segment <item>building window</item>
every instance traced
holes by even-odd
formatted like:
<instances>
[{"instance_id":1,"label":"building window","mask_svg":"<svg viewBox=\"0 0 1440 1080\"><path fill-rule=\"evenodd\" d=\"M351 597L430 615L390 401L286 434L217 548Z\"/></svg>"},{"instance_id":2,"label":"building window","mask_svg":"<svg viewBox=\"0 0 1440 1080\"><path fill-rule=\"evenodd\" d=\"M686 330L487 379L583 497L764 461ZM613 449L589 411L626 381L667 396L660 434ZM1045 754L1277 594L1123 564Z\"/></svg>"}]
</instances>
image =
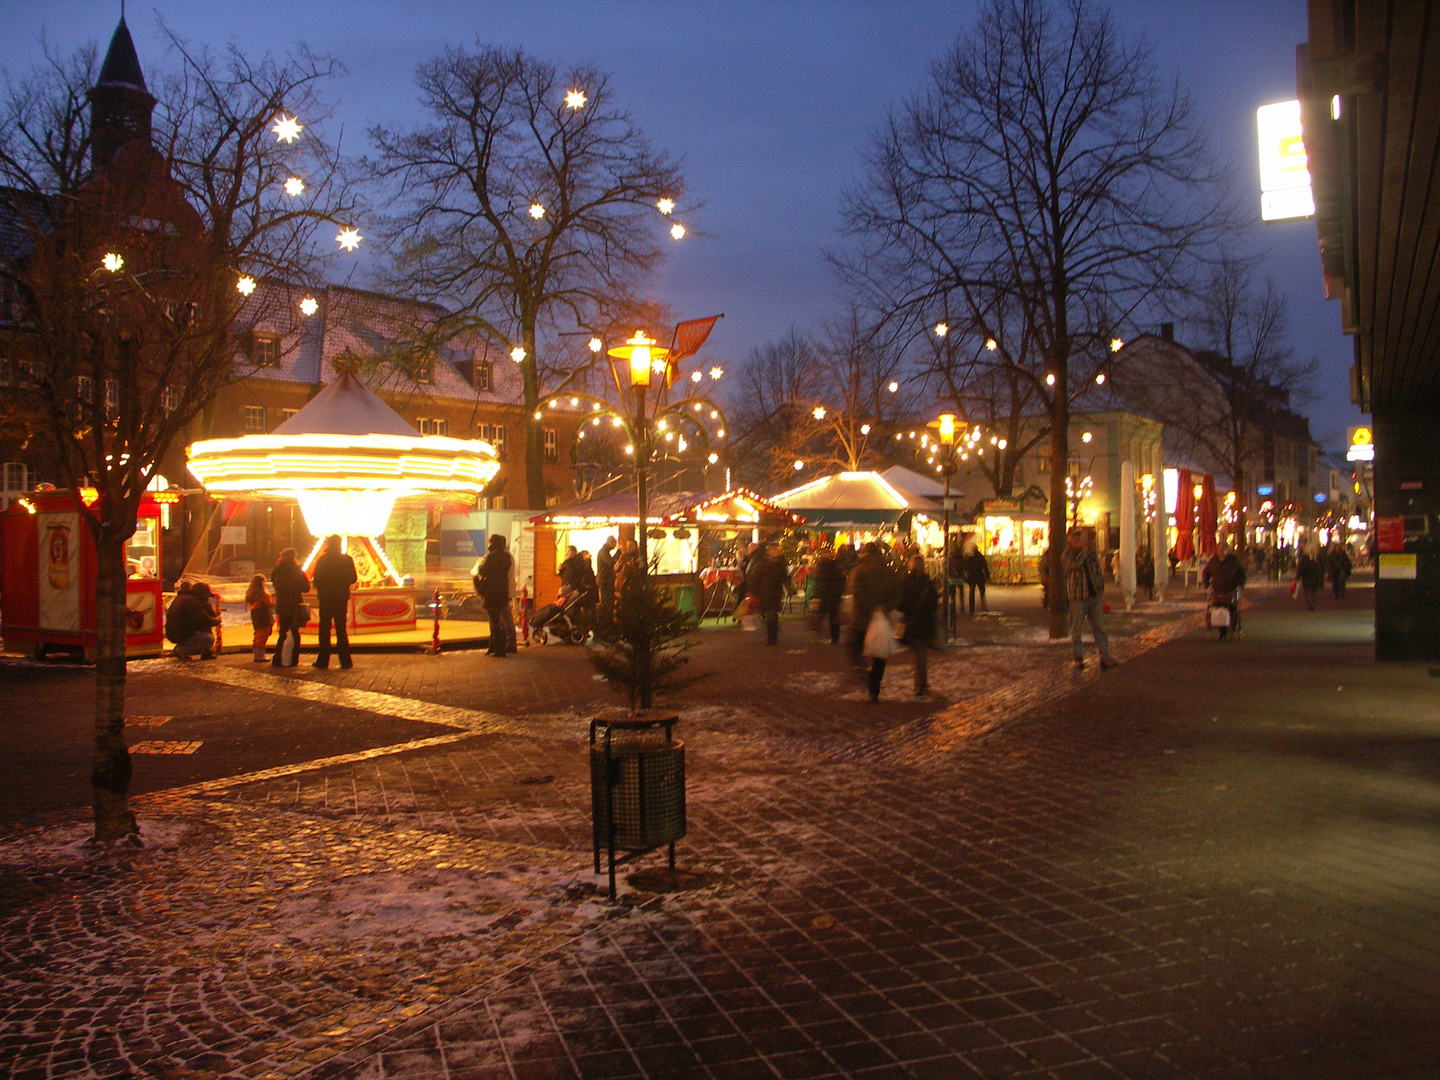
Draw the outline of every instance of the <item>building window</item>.
<instances>
[{"instance_id":1,"label":"building window","mask_svg":"<svg viewBox=\"0 0 1440 1080\"><path fill-rule=\"evenodd\" d=\"M487 391L492 390L492 365L487 361L476 361L474 365L474 386L476 390Z\"/></svg>"},{"instance_id":2,"label":"building window","mask_svg":"<svg viewBox=\"0 0 1440 1080\"><path fill-rule=\"evenodd\" d=\"M551 508L559 506L559 496L547 496L545 502L545 508Z\"/></svg>"},{"instance_id":3,"label":"building window","mask_svg":"<svg viewBox=\"0 0 1440 1080\"><path fill-rule=\"evenodd\" d=\"M556 461L558 457L558 434L556 430L551 428L545 428L543 432L543 460L551 462Z\"/></svg>"},{"instance_id":4,"label":"building window","mask_svg":"<svg viewBox=\"0 0 1440 1080\"><path fill-rule=\"evenodd\" d=\"M118 419L120 406L120 389L118 379L108 378L105 383L105 410L107 418L111 420Z\"/></svg>"},{"instance_id":5,"label":"building window","mask_svg":"<svg viewBox=\"0 0 1440 1080\"><path fill-rule=\"evenodd\" d=\"M162 407L166 413L175 411L179 406L181 399L181 394L178 388L168 385L163 388L162 395Z\"/></svg>"},{"instance_id":6,"label":"building window","mask_svg":"<svg viewBox=\"0 0 1440 1080\"><path fill-rule=\"evenodd\" d=\"M448 436L448 420L444 418L417 418L417 428L422 436Z\"/></svg>"},{"instance_id":7,"label":"building window","mask_svg":"<svg viewBox=\"0 0 1440 1080\"><path fill-rule=\"evenodd\" d=\"M249 353L254 365L258 367L280 367L279 350L279 338L273 335L252 334Z\"/></svg>"},{"instance_id":8,"label":"building window","mask_svg":"<svg viewBox=\"0 0 1440 1080\"><path fill-rule=\"evenodd\" d=\"M416 382L422 384L433 384L434 362L434 355L424 354L414 357L412 367L413 376Z\"/></svg>"},{"instance_id":9,"label":"building window","mask_svg":"<svg viewBox=\"0 0 1440 1080\"><path fill-rule=\"evenodd\" d=\"M489 498L489 504L491 510L504 510L508 509L508 496L500 495Z\"/></svg>"},{"instance_id":10,"label":"building window","mask_svg":"<svg viewBox=\"0 0 1440 1080\"><path fill-rule=\"evenodd\" d=\"M289 420L297 414L299 410L292 408L285 408L281 410L282 414L282 423L283 423Z\"/></svg>"},{"instance_id":11,"label":"building window","mask_svg":"<svg viewBox=\"0 0 1440 1080\"><path fill-rule=\"evenodd\" d=\"M506 426L499 424L481 424L476 426L478 439L491 443L495 450L497 459L503 461L506 457Z\"/></svg>"},{"instance_id":12,"label":"building window","mask_svg":"<svg viewBox=\"0 0 1440 1080\"><path fill-rule=\"evenodd\" d=\"M23 493L28 490L28 468L25 463L15 462L6 462L4 466L3 478L5 494L12 495Z\"/></svg>"},{"instance_id":13,"label":"building window","mask_svg":"<svg viewBox=\"0 0 1440 1080\"><path fill-rule=\"evenodd\" d=\"M244 433L249 434L263 434L267 432L266 421L266 408L262 405L245 405L244 410Z\"/></svg>"}]
</instances>

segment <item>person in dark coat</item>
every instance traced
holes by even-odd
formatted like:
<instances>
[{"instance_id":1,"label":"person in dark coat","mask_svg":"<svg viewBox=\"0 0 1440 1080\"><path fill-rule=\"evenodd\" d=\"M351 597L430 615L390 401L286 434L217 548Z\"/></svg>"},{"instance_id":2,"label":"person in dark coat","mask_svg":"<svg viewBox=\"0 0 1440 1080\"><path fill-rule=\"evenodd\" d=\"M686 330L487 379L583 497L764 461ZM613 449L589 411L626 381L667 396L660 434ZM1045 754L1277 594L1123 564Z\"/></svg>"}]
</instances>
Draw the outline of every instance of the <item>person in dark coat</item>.
<instances>
[{"instance_id":1,"label":"person in dark coat","mask_svg":"<svg viewBox=\"0 0 1440 1080\"><path fill-rule=\"evenodd\" d=\"M845 579L834 550L826 549L820 553L813 571L813 594L817 604L816 629L822 620L828 619L831 645L840 641L841 623L840 613L845 584Z\"/></svg>"},{"instance_id":2,"label":"person in dark coat","mask_svg":"<svg viewBox=\"0 0 1440 1080\"><path fill-rule=\"evenodd\" d=\"M751 559L747 576L751 594L756 597L762 617L765 623L768 645L778 645L778 622L785 595L785 587L788 580L788 565L782 556L779 543L772 541Z\"/></svg>"},{"instance_id":3,"label":"person in dark coat","mask_svg":"<svg viewBox=\"0 0 1440 1080\"><path fill-rule=\"evenodd\" d=\"M333 623L335 637L335 648L341 669L348 669L352 667L347 628L348 606L352 587L359 581L353 559L342 551L342 539L337 535L332 535L325 540L324 550L318 560L312 573L312 579L318 602L318 654L313 666L322 670L328 667L331 648L331 627Z\"/></svg>"},{"instance_id":4,"label":"person in dark coat","mask_svg":"<svg viewBox=\"0 0 1440 1080\"><path fill-rule=\"evenodd\" d=\"M166 635L174 644L174 655L181 660L195 656L205 659L214 659L216 655L215 629L221 621L210 605L211 591L204 582L193 584L188 590L176 594L166 615Z\"/></svg>"},{"instance_id":5,"label":"person in dark coat","mask_svg":"<svg viewBox=\"0 0 1440 1080\"><path fill-rule=\"evenodd\" d=\"M597 556L595 571L598 594L597 615L597 632L602 636L608 636L613 620L615 581L615 554L617 542L615 537L607 537Z\"/></svg>"},{"instance_id":6,"label":"person in dark coat","mask_svg":"<svg viewBox=\"0 0 1440 1080\"><path fill-rule=\"evenodd\" d=\"M970 615L974 617L976 609L976 594L978 589L981 611L987 611L986 595L986 586L990 579L990 569L989 562L976 543L964 556L964 576L968 589L968 606Z\"/></svg>"},{"instance_id":7,"label":"person in dark coat","mask_svg":"<svg viewBox=\"0 0 1440 1080\"><path fill-rule=\"evenodd\" d=\"M1246 584L1247 576L1243 561L1223 542L1218 543L1215 553L1201 572L1201 583L1209 587L1208 602L1212 607L1224 606L1230 610L1231 625L1218 627L1219 640L1225 640L1231 630L1239 631L1239 590Z\"/></svg>"},{"instance_id":8,"label":"person in dark coat","mask_svg":"<svg viewBox=\"0 0 1440 1080\"><path fill-rule=\"evenodd\" d=\"M863 668L865 636L875 611L889 612L898 596L898 580L875 542L867 542L863 547L858 561L848 577L848 590L852 597L849 644L848 648L854 665L858 669ZM872 657L867 682L870 702L877 702L886 666L886 659Z\"/></svg>"},{"instance_id":9,"label":"person in dark coat","mask_svg":"<svg viewBox=\"0 0 1440 1080\"><path fill-rule=\"evenodd\" d=\"M915 555L909 559L907 573L902 582L898 608L904 616L904 631L901 642L912 649L915 658L914 695L922 698L928 691L928 650L936 634L936 616L939 598L935 584L926 572L923 557Z\"/></svg>"},{"instance_id":10,"label":"person in dark coat","mask_svg":"<svg viewBox=\"0 0 1440 1080\"><path fill-rule=\"evenodd\" d=\"M1334 598L1338 601L1344 598L1347 581L1353 570L1353 563L1344 546L1336 541L1331 543L1327 557L1328 569L1331 581Z\"/></svg>"},{"instance_id":11,"label":"person in dark coat","mask_svg":"<svg viewBox=\"0 0 1440 1080\"><path fill-rule=\"evenodd\" d=\"M1315 611L1317 595L1324 583L1325 569L1319 557L1318 545L1311 543L1302 548L1296 566L1296 578L1304 592L1309 609Z\"/></svg>"},{"instance_id":12,"label":"person in dark coat","mask_svg":"<svg viewBox=\"0 0 1440 1080\"><path fill-rule=\"evenodd\" d=\"M301 606L303 596L310 591L310 583L298 564L296 550L291 546L281 551L271 572L271 580L275 595L275 610L278 627L277 645L272 662L273 666L296 666L299 657L301 621L297 609ZM287 665L283 660L287 636L293 640L294 654L293 658Z\"/></svg>"},{"instance_id":13,"label":"person in dark coat","mask_svg":"<svg viewBox=\"0 0 1440 1080\"><path fill-rule=\"evenodd\" d=\"M762 552L758 544L751 542L739 559L737 567L740 573L740 580L736 588L736 603L732 614L737 618L746 613L746 599L754 591L750 579L751 565Z\"/></svg>"},{"instance_id":14,"label":"person in dark coat","mask_svg":"<svg viewBox=\"0 0 1440 1080\"><path fill-rule=\"evenodd\" d=\"M501 535L493 534L489 538L487 552L478 569L475 579L475 586L486 609L490 627L490 643L487 653L499 658L516 651L516 636L510 602L513 576L513 559L506 549L506 539Z\"/></svg>"},{"instance_id":15,"label":"person in dark coat","mask_svg":"<svg viewBox=\"0 0 1440 1080\"><path fill-rule=\"evenodd\" d=\"M558 572L563 592L567 594L581 591L585 572L583 562L576 547L572 545L567 548L566 556L559 568Z\"/></svg>"}]
</instances>

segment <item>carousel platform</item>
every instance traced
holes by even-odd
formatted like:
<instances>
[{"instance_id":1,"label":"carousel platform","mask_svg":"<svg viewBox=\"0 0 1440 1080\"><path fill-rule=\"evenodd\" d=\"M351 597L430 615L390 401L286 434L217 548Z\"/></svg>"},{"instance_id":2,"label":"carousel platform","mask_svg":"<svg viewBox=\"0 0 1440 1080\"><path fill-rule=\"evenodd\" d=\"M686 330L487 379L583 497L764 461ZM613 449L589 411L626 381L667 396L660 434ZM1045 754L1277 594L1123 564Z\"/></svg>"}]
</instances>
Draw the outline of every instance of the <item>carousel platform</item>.
<instances>
[{"instance_id":1,"label":"carousel platform","mask_svg":"<svg viewBox=\"0 0 1440 1080\"><path fill-rule=\"evenodd\" d=\"M423 620L413 629L349 635L351 653L400 653L422 651L432 645L433 624ZM483 620L441 619L440 624L441 650L464 650L489 647L489 623ZM223 628L221 653L250 653L252 648L249 624L235 625L227 623ZM314 654L318 648L313 630L301 635L301 653ZM272 632L268 647L273 650L277 639Z\"/></svg>"}]
</instances>

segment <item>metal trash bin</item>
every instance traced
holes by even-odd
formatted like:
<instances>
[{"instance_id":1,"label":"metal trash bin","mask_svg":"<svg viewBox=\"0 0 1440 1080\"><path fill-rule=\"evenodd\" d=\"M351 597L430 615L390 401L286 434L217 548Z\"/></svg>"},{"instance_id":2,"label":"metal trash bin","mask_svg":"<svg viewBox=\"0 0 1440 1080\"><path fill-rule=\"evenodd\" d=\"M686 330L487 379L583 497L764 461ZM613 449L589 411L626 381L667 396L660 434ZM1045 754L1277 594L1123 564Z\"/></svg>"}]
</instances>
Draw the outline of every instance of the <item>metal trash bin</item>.
<instances>
[{"instance_id":1,"label":"metal trash bin","mask_svg":"<svg viewBox=\"0 0 1440 1080\"><path fill-rule=\"evenodd\" d=\"M668 844L669 868L675 868L675 841L686 834L684 743L673 738L673 728L679 716L662 710L646 710L636 713L616 708L594 717L590 726L590 754L594 856L595 873L600 873L602 847L608 854L610 899L616 896L615 868Z\"/></svg>"}]
</instances>

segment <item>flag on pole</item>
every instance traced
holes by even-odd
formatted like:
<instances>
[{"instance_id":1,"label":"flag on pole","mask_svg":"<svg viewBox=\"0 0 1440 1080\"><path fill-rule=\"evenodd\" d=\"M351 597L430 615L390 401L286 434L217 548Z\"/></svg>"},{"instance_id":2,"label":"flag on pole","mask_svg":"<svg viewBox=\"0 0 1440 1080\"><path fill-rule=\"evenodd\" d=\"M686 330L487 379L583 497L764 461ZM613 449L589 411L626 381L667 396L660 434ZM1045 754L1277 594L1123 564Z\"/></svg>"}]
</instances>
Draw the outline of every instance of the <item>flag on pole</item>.
<instances>
[{"instance_id":1,"label":"flag on pole","mask_svg":"<svg viewBox=\"0 0 1440 1080\"><path fill-rule=\"evenodd\" d=\"M682 359L694 354L703 346L718 319L723 318L722 314L705 318L683 321L677 324L674 331L667 370L667 385L673 384L678 363Z\"/></svg>"}]
</instances>

